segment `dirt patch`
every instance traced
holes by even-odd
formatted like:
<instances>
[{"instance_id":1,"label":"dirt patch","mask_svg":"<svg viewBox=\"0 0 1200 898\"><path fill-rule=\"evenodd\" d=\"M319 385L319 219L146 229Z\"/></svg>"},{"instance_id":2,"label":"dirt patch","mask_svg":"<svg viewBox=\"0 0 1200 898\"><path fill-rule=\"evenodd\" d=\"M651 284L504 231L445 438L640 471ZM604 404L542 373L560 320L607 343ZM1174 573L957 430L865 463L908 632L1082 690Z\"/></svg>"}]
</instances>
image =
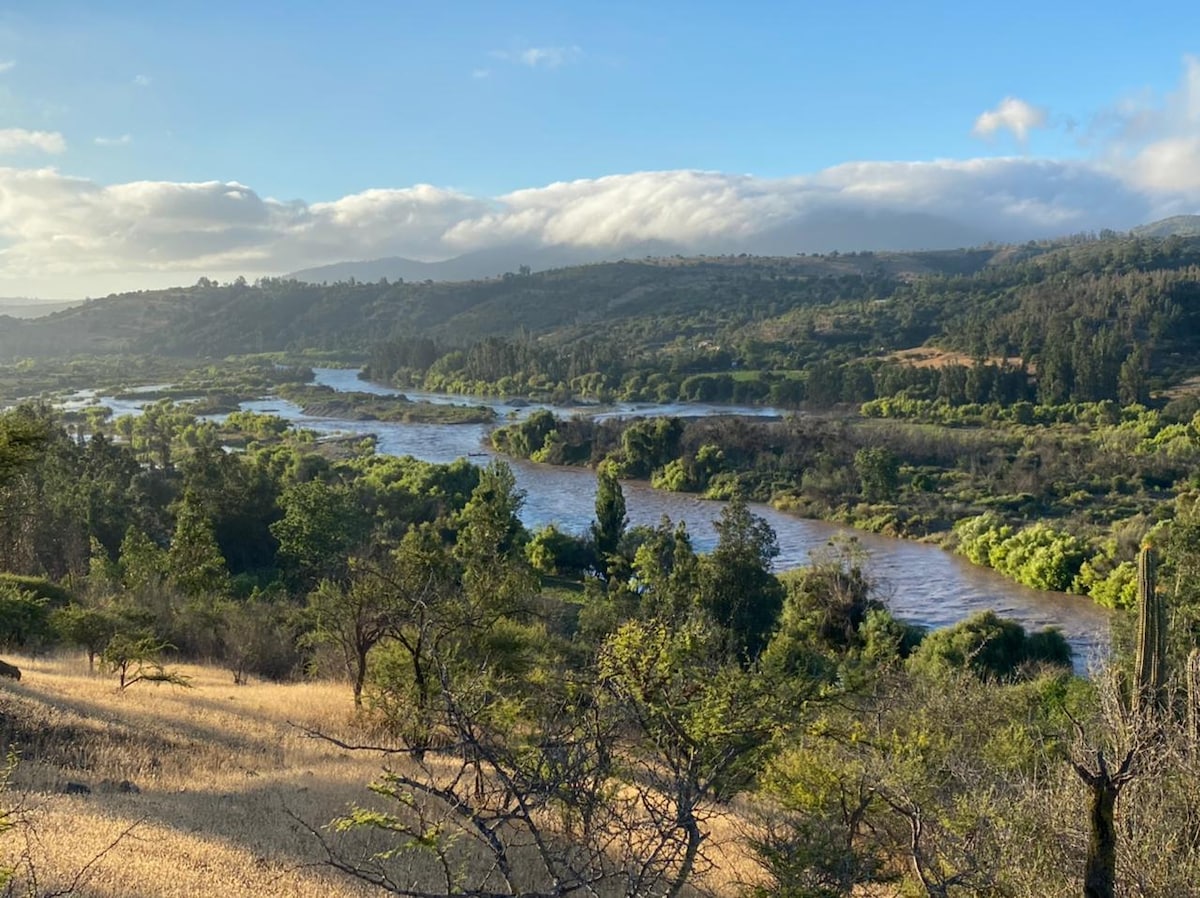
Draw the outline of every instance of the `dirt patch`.
<instances>
[{"instance_id":1,"label":"dirt patch","mask_svg":"<svg viewBox=\"0 0 1200 898\"><path fill-rule=\"evenodd\" d=\"M917 347L895 352L885 356L883 360L907 364L920 368L940 368L956 365L971 367L976 363L976 359L964 353L932 347ZM984 363L998 366L1004 364L1019 368L1023 360L1018 356L1006 357L989 357L984 359ZM1032 370L1032 366L1026 364L1027 369Z\"/></svg>"}]
</instances>

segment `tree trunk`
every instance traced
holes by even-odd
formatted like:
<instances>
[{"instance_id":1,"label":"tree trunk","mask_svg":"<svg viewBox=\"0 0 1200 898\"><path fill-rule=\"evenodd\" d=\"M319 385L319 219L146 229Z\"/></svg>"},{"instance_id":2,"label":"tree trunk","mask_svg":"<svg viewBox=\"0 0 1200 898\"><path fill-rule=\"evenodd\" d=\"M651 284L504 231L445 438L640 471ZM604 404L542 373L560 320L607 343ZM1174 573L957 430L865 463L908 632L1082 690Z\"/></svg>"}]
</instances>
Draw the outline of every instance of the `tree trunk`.
<instances>
[{"instance_id":1,"label":"tree trunk","mask_svg":"<svg viewBox=\"0 0 1200 898\"><path fill-rule=\"evenodd\" d=\"M693 814L689 812L682 824L687 836L687 842L685 855L678 871L666 894L666 898L677 898L687 884L695 865L704 836Z\"/></svg>"},{"instance_id":2,"label":"tree trunk","mask_svg":"<svg viewBox=\"0 0 1200 898\"><path fill-rule=\"evenodd\" d=\"M1114 822L1115 805L1119 790L1108 777L1098 778L1088 785L1091 790L1090 813L1090 835L1085 867L1084 898L1115 898L1116 832Z\"/></svg>"},{"instance_id":3,"label":"tree trunk","mask_svg":"<svg viewBox=\"0 0 1200 898\"><path fill-rule=\"evenodd\" d=\"M1083 898L1115 898L1117 836L1114 820L1116 803L1121 790L1134 776L1133 764L1136 752L1129 749L1115 773L1111 772L1102 751L1097 751L1095 769L1091 769L1074 760L1071 764L1090 791L1089 822L1090 834L1085 866Z\"/></svg>"},{"instance_id":4,"label":"tree trunk","mask_svg":"<svg viewBox=\"0 0 1200 898\"><path fill-rule=\"evenodd\" d=\"M356 668L353 686L354 704L356 709L362 708L362 694L364 686L367 669L367 650L359 648L356 654Z\"/></svg>"}]
</instances>

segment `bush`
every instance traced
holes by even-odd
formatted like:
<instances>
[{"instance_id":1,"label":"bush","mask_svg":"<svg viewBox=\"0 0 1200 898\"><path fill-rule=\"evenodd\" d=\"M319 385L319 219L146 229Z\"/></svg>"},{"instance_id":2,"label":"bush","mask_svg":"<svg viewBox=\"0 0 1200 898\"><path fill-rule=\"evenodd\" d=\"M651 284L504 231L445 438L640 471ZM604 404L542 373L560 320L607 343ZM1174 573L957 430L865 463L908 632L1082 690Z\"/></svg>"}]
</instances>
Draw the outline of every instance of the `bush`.
<instances>
[{"instance_id":1,"label":"bush","mask_svg":"<svg viewBox=\"0 0 1200 898\"><path fill-rule=\"evenodd\" d=\"M1072 651L1060 632L1053 628L1030 635L1017 622L1001 618L990 610L975 615L953 626L933 632L924 639L909 660L909 667L913 672L940 678L955 670L968 669L981 677L1013 678L1022 666L1041 663L1070 666Z\"/></svg>"},{"instance_id":2,"label":"bush","mask_svg":"<svg viewBox=\"0 0 1200 898\"><path fill-rule=\"evenodd\" d=\"M560 576L580 578L596 564L595 552L585 539L561 531L552 523L535 532L526 548L527 558L536 571L546 576Z\"/></svg>"},{"instance_id":3,"label":"bush","mask_svg":"<svg viewBox=\"0 0 1200 898\"><path fill-rule=\"evenodd\" d=\"M52 634L47 600L10 583L0 583L0 646L7 648L23 648L38 645Z\"/></svg>"},{"instance_id":4,"label":"bush","mask_svg":"<svg viewBox=\"0 0 1200 898\"><path fill-rule=\"evenodd\" d=\"M1079 588L1081 568L1093 551L1085 540L1040 523L1015 532L996 515L990 513L973 518L968 518L955 525L954 531L959 540L958 551L973 562L991 567L1014 580L1037 589L1066 592Z\"/></svg>"}]
</instances>

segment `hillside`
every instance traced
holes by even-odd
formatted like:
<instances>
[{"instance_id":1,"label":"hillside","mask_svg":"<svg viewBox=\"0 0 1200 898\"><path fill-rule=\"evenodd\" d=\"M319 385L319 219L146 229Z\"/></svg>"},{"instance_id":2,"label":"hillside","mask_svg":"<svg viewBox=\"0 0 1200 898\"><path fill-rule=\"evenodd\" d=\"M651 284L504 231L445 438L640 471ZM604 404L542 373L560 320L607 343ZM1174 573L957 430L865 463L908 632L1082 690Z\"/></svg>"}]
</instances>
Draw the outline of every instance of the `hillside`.
<instances>
[{"instance_id":1,"label":"hillside","mask_svg":"<svg viewBox=\"0 0 1200 898\"><path fill-rule=\"evenodd\" d=\"M931 275L968 275L979 271L1004 250L967 250L923 253L792 257L675 258L599 264L477 281L429 284L341 283L325 286L272 278L256 284L208 285L111 295L35 321L17 322L0 329L0 359L119 352L198 356L303 348L365 348L377 339L415 332L462 341L495 334L563 332L567 334L592 331L597 323L644 317L717 314L749 302L756 317L800 305L827 302L845 280L882 284L885 291L903 282Z\"/></svg>"},{"instance_id":2,"label":"hillside","mask_svg":"<svg viewBox=\"0 0 1200 898\"><path fill-rule=\"evenodd\" d=\"M1163 238L1172 236L1185 237L1193 237L1200 236L1200 215L1177 215L1134 228L1131 233L1136 236L1154 238Z\"/></svg>"},{"instance_id":3,"label":"hillside","mask_svg":"<svg viewBox=\"0 0 1200 898\"><path fill-rule=\"evenodd\" d=\"M1200 238L1159 240L1111 236L1106 239L954 251L785 257L681 257L605 263L466 282L426 283L347 282L324 286L279 279L113 295L34 320L5 320L0 328L0 360L113 353L155 354L190 358L303 349L339 350L363 356L382 341L419 337L433 340L442 352L489 337L536 337L542 347L604 342L610 354L655 356L668 347L721 346L731 353L719 366L801 368L820 358L842 363L932 343L976 357L1022 358L1071 379L1089 376L1083 357L1107 369L1138 349L1140 369L1174 377L1193 372L1200 343Z\"/></svg>"},{"instance_id":4,"label":"hillside","mask_svg":"<svg viewBox=\"0 0 1200 898\"><path fill-rule=\"evenodd\" d=\"M24 803L16 835L29 838L29 860L46 894L64 894L80 870L85 873L70 894L108 898L178 898L200 895L243 896L280 895L344 898L379 894L377 890L325 866L321 843L306 827L319 831L353 804L386 808L366 787L380 778L383 764L402 771L411 762L376 751L349 751L307 734L310 729L347 742L374 744L380 737L352 708L348 685L329 681L232 685L228 672L197 665L179 665L191 688L139 684L121 693L111 678L89 674L83 657L65 659L17 658L25 677L0 691L0 736L21 754L6 797ZM753 868L731 825L714 827L714 855L742 875ZM439 870L432 859L408 868L417 880L436 890ZM397 841L333 836L323 834L344 847L394 848ZM732 895L728 879L704 895ZM481 856L467 867L485 869Z\"/></svg>"}]
</instances>

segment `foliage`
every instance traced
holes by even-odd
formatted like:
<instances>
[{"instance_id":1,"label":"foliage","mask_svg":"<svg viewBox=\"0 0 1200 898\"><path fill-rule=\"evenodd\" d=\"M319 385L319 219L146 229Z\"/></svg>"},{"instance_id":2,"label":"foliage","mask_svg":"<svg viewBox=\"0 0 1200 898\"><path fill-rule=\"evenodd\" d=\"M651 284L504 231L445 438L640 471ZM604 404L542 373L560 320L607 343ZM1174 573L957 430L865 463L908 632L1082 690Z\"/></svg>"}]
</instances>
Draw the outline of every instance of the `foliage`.
<instances>
[{"instance_id":1,"label":"foliage","mask_svg":"<svg viewBox=\"0 0 1200 898\"><path fill-rule=\"evenodd\" d=\"M1058 531L1041 522L1014 532L994 514L963 520L954 528L959 541L959 551L974 562L992 567L1017 581L1038 589L1061 591L1076 590L1084 584L1079 579L1081 570L1090 553L1088 543L1074 535Z\"/></svg>"},{"instance_id":2,"label":"foliage","mask_svg":"<svg viewBox=\"0 0 1200 898\"><path fill-rule=\"evenodd\" d=\"M1019 674L1024 667L1045 664L1070 667L1072 651L1059 631L1051 629L1027 635L1023 627L1016 622L1000 618L990 610L977 614L950 627L938 630L924 637L907 664L912 671L935 677L944 677L956 670L969 669L978 675L1009 679Z\"/></svg>"},{"instance_id":3,"label":"foliage","mask_svg":"<svg viewBox=\"0 0 1200 898\"><path fill-rule=\"evenodd\" d=\"M724 508L717 524L719 539L714 551L702 559L699 572L699 603L726 632L726 650L745 661L753 661L760 654L777 619L783 600L783 588L771 571L771 563L779 552L775 534L763 519L751 513L744 500L735 499Z\"/></svg>"},{"instance_id":4,"label":"foliage","mask_svg":"<svg viewBox=\"0 0 1200 898\"><path fill-rule=\"evenodd\" d=\"M625 501L621 485L611 465L602 465L597 472L597 493L595 503L596 516L591 531L600 573L605 580L610 580L614 571L614 562L628 523Z\"/></svg>"},{"instance_id":5,"label":"foliage","mask_svg":"<svg viewBox=\"0 0 1200 898\"><path fill-rule=\"evenodd\" d=\"M0 583L0 648L36 648L40 642L51 634L50 615L46 600L11 584Z\"/></svg>"},{"instance_id":6,"label":"foliage","mask_svg":"<svg viewBox=\"0 0 1200 898\"><path fill-rule=\"evenodd\" d=\"M56 633L65 641L84 649L88 657L89 671L94 670L95 661L121 626L121 621L116 615L104 609L72 605L54 612L51 621Z\"/></svg>"},{"instance_id":7,"label":"foliage","mask_svg":"<svg viewBox=\"0 0 1200 898\"><path fill-rule=\"evenodd\" d=\"M174 647L169 644L150 635L124 632L119 632L110 639L101 656L102 665L108 671L117 675L119 689L123 690L139 682L167 683L180 686L188 686L188 677L166 669L161 662L162 655Z\"/></svg>"}]
</instances>

